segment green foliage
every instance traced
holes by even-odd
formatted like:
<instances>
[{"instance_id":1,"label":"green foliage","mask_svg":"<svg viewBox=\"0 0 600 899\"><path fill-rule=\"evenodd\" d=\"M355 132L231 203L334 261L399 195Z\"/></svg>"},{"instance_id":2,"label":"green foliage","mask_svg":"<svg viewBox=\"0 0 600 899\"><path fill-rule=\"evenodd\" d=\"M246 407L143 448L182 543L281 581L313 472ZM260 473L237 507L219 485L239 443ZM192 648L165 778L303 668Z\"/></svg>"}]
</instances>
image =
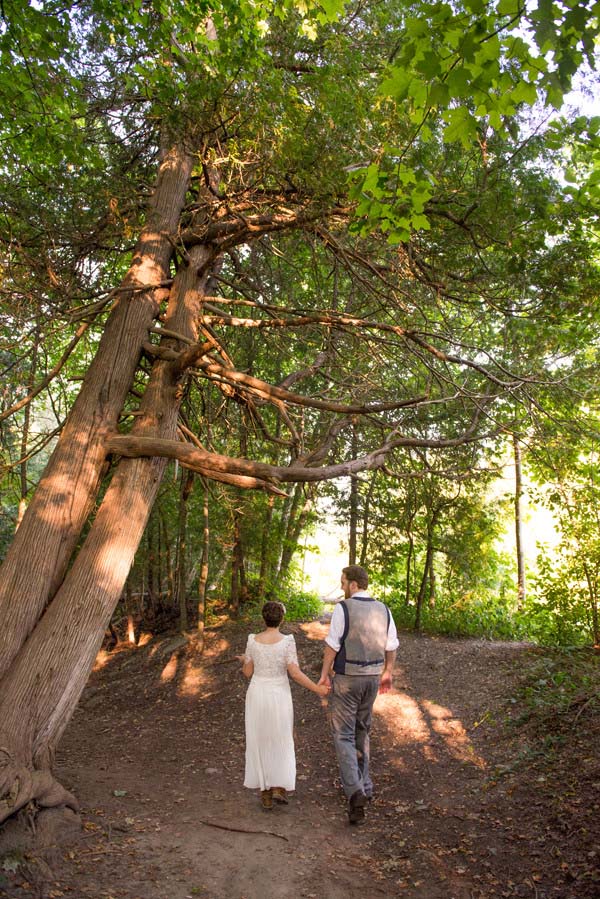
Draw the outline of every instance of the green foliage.
<instances>
[{"instance_id":1,"label":"green foliage","mask_svg":"<svg viewBox=\"0 0 600 899\"><path fill-rule=\"evenodd\" d=\"M522 616L530 636L541 644L567 646L589 644L594 641L594 631L590 611L590 596L581 562L587 562L590 558L585 558L579 561L571 553L561 556L559 548L559 555L542 550L538 556L538 569L531 585L531 593L522 612Z\"/></svg>"},{"instance_id":2,"label":"green foliage","mask_svg":"<svg viewBox=\"0 0 600 899\"><path fill-rule=\"evenodd\" d=\"M410 233L428 228L436 206L432 203L422 208L420 195L406 185L403 175L406 170L418 170L428 198L438 194L437 166L431 164L435 155L443 155L444 146L458 145L465 154L482 148L482 164L486 167L488 148L515 140L524 124L522 112L541 103L559 109L577 71L585 64L595 68L595 44L600 27L596 3L560 4L539 0L538 5L502 0L498 3L472 0L456 4L420 2L407 9L399 34L396 51L380 83L380 102L389 107L391 116L403 117L407 127L400 139L381 148L373 162L351 174L352 195L357 201L358 228L364 233L380 226L391 244L409 240ZM597 194L597 164L579 189L581 193ZM588 142L588 156L597 144L592 127Z\"/></svg>"},{"instance_id":3,"label":"green foliage","mask_svg":"<svg viewBox=\"0 0 600 899\"><path fill-rule=\"evenodd\" d=\"M600 708L600 655L590 650L564 649L553 651L543 650L528 669L521 685L518 698L525 703L525 711L517 720L517 724L532 719L557 719L561 717L576 719L584 713L595 714Z\"/></svg>"},{"instance_id":4,"label":"green foliage","mask_svg":"<svg viewBox=\"0 0 600 899\"><path fill-rule=\"evenodd\" d=\"M265 601L271 599L282 602L286 608L285 620L292 621L303 621L312 620L320 616L323 612L323 605L317 594L297 588L293 584L293 577L289 583L284 585L275 593L268 593L265 597ZM260 619L262 603L247 604L244 609L244 616L253 619Z\"/></svg>"},{"instance_id":5,"label":"green foliage","mask_svg":"<svg viewBox=\"0 0 600 899\"><path fill-rule=\"evenodd\" d=\"M319 597L316 593L296 588L292 584L284 586L277 594L286 607L286 618L291 621L301 620L311 620L320 616L323 612L323 606Z\"/></svg>"},{"instance_id":6,"label":"green foliage","mask_svg":"<svg viewBox=\"0 0 600 899\"><path fill-rule=\"evenodd\" d=\"M454 602L446 599L436 602L434 606L426 605L422 615L422 631L429 634L438 634L453 637L485 638L491 640L511 640L529 638L526 632L514 611L514 602L505 596L492 593L479 595L474 591ZM401 600L396 601L392 599L390 603L397 626L406 629L414 629L414 606L408 606Z\"/></svg>"},{"instance_id":7,"label":"green foliage","mask_svg":"<svg viewBox=\"0 0 600 899\"><path fill-rule=\"evenodd\" d=\"M542 642L569 645L600 642L600 533L599 529L600 475L597 439L597 419L594 409L582 410L580 430L572 433L568 442L556 430L556 422L547 422L545 429L545 440L531 461L538 481L543 485L538 494L539 498L553 514L560 529L560 539L553 551L540 546L538 569L527 611L536 637Z\"/></svg>"}]
</instances>

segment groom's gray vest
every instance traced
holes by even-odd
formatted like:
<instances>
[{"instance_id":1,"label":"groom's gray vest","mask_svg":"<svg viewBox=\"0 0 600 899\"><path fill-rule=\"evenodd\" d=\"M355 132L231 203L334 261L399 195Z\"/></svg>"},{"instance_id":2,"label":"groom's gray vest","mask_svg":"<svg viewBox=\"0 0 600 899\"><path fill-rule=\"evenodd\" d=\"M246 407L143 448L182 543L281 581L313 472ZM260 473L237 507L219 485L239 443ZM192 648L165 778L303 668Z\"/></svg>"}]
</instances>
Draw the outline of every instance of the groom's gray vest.
<instances>
[{"instance_id":1,"label":"groom's gray vest","mask_svg":"<svg viewBox=\"0 0 600 899\"><path fill-rule=\"evenodd\" d=\"M390 619L390 612L384 604L367 596L354 596L339 602L344 612L345 623L340 648L334 660L333 669L337 674L354 675L371 675L378 676L382 673L385 662L385 649Z\"/></svg>"}]
</instances>

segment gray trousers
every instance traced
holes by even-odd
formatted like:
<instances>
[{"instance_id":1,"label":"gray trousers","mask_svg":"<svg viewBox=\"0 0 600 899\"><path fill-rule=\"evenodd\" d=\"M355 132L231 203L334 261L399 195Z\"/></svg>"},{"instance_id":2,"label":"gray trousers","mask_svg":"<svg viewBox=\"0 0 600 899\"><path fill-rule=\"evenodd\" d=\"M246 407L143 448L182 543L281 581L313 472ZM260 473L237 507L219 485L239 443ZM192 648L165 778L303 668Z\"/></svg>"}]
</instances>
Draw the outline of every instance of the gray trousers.
<instances>
[{"instance_id":1,"label":"gray trousers","mask_svg":"<svg viewBox=\"0 0 600 899\"><path fill-rule=\"evenodd\" d=\"M359 789L367 795L372 795L373 786L369 773L370 732L373 704L377 695L379 686L379 676L351 675L343 675L335 674L330 697L330 721L340 772L343 789L348 798Z\"/></svg>"}]
</instances>

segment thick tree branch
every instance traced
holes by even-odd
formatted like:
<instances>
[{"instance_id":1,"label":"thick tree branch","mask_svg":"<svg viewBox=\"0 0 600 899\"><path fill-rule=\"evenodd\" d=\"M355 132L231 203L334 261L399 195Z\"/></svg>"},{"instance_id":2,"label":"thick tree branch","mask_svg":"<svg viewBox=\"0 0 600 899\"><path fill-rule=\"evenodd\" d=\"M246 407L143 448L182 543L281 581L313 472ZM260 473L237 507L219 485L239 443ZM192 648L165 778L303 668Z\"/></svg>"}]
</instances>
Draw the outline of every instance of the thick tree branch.
<instances>
[{"instance_id":1,"label":"thick tree branch","mask_svg":"<svg viewBox=\"0 0 600 899\"><path fill-rule=\"evenodd\" d=\"M256 489L265 489L282 495L271 482L313 482L332 479L358 473L362 471L381 468L390 452L394 449L403 446L441 448L451 448L481 439L481 435L475 433L475 419L468 430L456 438L433 440L404 436L396 436L363 457L323 467L305 467L300 465L280 466L209 452L199 447L179 441L128 435L114 435L107 441L106 448L107 452L129 457L154 456L176 459L183 465L201 473L209 478ZM249 479L249 484L230 479L239 477Z\"/></svg>"}]
</instances>

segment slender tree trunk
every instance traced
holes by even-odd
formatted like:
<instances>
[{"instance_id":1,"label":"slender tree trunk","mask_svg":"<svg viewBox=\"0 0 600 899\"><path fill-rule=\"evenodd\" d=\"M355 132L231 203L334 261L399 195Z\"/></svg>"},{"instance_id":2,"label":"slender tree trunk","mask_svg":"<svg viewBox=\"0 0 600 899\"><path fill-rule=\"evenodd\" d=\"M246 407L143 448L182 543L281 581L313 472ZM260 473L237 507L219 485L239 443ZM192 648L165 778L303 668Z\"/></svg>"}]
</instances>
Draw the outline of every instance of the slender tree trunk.
<instances>
[{"instance_id":1,"label":"slender tree trunk","mask_svg":"<svg viewBox=\"0 0 600 899\"><path fill-rule=\"evenodd\" d=\"M359 494L358 490L359 484L358 479L356 475L352 475L350 479L349 520L349 544L348 565L356 565L357 551L358 507L359 499ZM351 451L353 459L358 456L358 445L357 424L353 422L352 432Z\"/></svg>"},{"instance_id":2,"label":"slender tree trunk","mask_svg":"<svg viewBox=\"0 0 600 899\"><path fill-rule=\"evenodd\" d=\"M244 555L241 530L241 514L238 508L234 509L233 532L232 560L231 587L231 592L230 605L232 617L238 617L240 605L247 601L248 597L248 589L245 568Z\"/></svg>"},{"instance_id":3,"label":"slender tree trunk","mask_svg":"<svg viewBox=\"0 0 600 899\"><path fill-rule=\"evenodd\" d=\"M422 625L422 611L427 589L427 585L430 578L430 571L433 560L433 524L427 529L427 538L426 557L416 602L415 622L414 627L416 631L420 632Z\"/></svg>"},{"instance_id":4,"label":"slender tree trunk","mask_svg":"<svg viewBox=\"0 0 600 899\"><path fill-rule=\"evenodd\" d=\"M274 576L274 583L277 589L279 587L283 576L283 565L285 557L286 549L289 545L293 531L293 525L303 494L302 484L296 484L290 498L284 501L284 504L280 526L280 532L277 563Z\"/></svg>"},{"instance_id":5,"label":"slender tree trunk","mask_svg":"<svg viewBox=\"0 0 600 899\"><path fill-rule=\"evenodd\" d=\"M435 568L435 555L432 551L430 562L429 575L429 604L430 608L435 607L437 595L437 584Z\"/></svg>"},{"instance_id":6,"label":"slender tree trunk","mask_svg":"<svg viewBox=\"0 0 600 899\"><path fill-rule=\"evenodd\" d=\"M366 567L367 563L369 544L369 532L371 505L373 495L376 481L377 474L375 471L371 476L367 493L365 498L362 519L362 534L360 558L359 564L363 567Z\"/></svg>"},{"instance_id":7,"label":"slender tree trunk","mask_svg":"<svg viewBox=\"0 0 600 899\"><path fill-rule=\"evenodd\" d=\"M306 498L299 512L294 518L290 517L280 565L279 576L281 581L287 574L290 565L299 543L303 531L307 523L313 508L314 486L310 485L306 490Z\"/></svg>"},{"instance_id":8,"label":"slender tree trunk","mask_svg":"<svg viewBox=\"0 0 600 899\"><path fill-rule=\"evenodd\" d=\"M596 577L593 577L588 564L584 562L583 566L588 587L588 594L590 602L592 633L595 646L600 645L600 627L598 607L598 585Z\"/></svg>"},{"instance_id":9,"label":"slender tree trunk","mask_svg":"<svg viewBox=\"0 0 600 899\"><path fill-rule=\"evenodd\" d=\"M293 513L294 506L297 504L299 495L299 485L294 485L292 492L283 502L281 509L281 514L276 528L273 529L273 539L277 539L277 544L275 548L275 560L273 568L273 585L277 586L284 547L285 536L287 532L290 515Z\"/></svg>"},{"instance_id":10,"label":"slender tree trunk","mask_svg":"<svg viewBox=\"0 0 600 899\"><path fill-rule=\"evenodd\" d=\"M234 541L232 546L231 561L230 601L229 605L230 613L230 617L234 619L239 616L239 606L240 602L239 593L239 579L238 575L239 557L237 551L237 544L235 534Z\"/></svg>"},{"instance_id":11,"label":"slender tree trunk","mask_svg":"<svg viewBox=\"0 0 600 899\"><path fill-rule=\"evenodd\" d=\"M187 566L186 562L188 505L194 482L194 473L182 469L180 479L180 497L178 523L178 545L176 575L176 602L179 608L180 624L180 630L185 633L188 628L187 601Z\"/></svg>"},{"instance_id":12,"label":"slender tree trunk","mask_svg":"<svg viewBox=\"0 0 600 899\"><path fill-rule=\"evenodd\" d=\"M513 435L513 446L515 470L515 491L514 498L516 553L517 563L517 609L523 609L526 598L526 586L525 563L523 546L522 501L523 490L522 485L522 462L520 442L517 435Z\"/></svg>"},{"instance_id":13,"label":"slender tree trunk","mask_svg":"<svg viewBox=\"0 0 600 899\"><path fill-rule=\"evenodd\" d=\"M31 403L27 403L25 407L23 425L20 444L21 454L22 461L20 465L20 496L15 530L19 527L26 511L27 504L28 482L28 463L26 458L29 439L29 435L31 412ZM34 386L37 370L37 365L39 349L39 327L36 326L34 339L30 372L27 387L27 392L30 393Z\"/></svg>"},{"instance_id":14,"label":"slender tree trunk","mask_svg":"<svg viewBox=\"0 0 600 899\"><path fill-rule=\"evenodd\" d=\"M169 265L173 249L171 235L176 232L194 159L179 147L174 147L163 159L144 229L137 244L130 269L119 291L103 332L97 352L85 376L81 390L61 434L60 438L7 553L0 575L0 676L7 672L45 609L60 587L85 522L93 506L105 464L105 442L114 430L135 373L142 347L165 293L161 286L169 275Z\"/></svg>"},{"instance_id":15,"label":"slender tree trunk","mask_svg":"<svg viewBox=\"0 0 600 899\"><path fill-rule=\"evenodd\" d=\"M209 492L208 481L202 478L204 495L203 496L203 534L202 551L198 592L197 617L197 630L199 641L199 647L201 651L204 643L204 635L206 616L206 596L208 583L209 565L210 533L209 508Z\"/></svg>"},{"instance_id":16,"label":"slender tree trunk","mask_svg":"<svg viewBox=\"0 0 600 899\"><path fill-rule=\"evenodd\" d=\"M274 496L269 494L262 532L261 545L261 554L259 578L258 589L258 598L261 602L264 597L268 578L270 581L270 561L272 557L272 531L274 504Z\"/></svg>"}]
</instances>

